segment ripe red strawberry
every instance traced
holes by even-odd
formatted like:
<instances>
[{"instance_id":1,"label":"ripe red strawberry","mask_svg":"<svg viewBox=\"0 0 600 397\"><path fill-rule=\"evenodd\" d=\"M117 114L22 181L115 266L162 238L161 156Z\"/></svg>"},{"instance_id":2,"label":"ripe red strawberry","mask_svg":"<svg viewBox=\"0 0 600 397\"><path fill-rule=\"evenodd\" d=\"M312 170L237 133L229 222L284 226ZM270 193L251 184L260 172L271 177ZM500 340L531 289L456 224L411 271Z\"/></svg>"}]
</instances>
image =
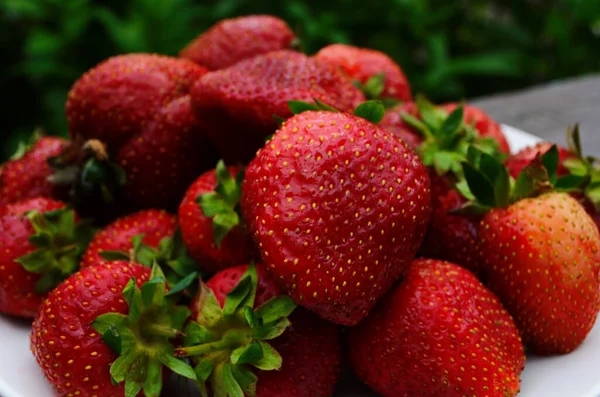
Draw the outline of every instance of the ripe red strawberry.
<instances>
[{"instance_id":1,"label":"ripe red strawberry","mask_svg":"<svg viewBox=\"0 0 600 397\"><path fill-rule=\"evenodd\" d=\"M216 169L208 171L202 175L189 187L179 208L179 222L183 240L192 257L208 271L214 272L249 261L253 257L254 248L250 237L242 224L243 220L239 213L239 203L241 195L241 180L243 176L243 170L239 167L226 167L221 160L217 165Z\"/></svg>"},{"instance_id":2,"label":"ripe red strawberry","mask_svg":"<svg viewBox=\"0 0 600 397\"><path fill-rule=\"evenodd\" d=\"M179 331L190 313L185 307L176 307L165 295L165 284L162 279L145 267L123 261L115 261L100 266L88 267L73 275L49 295L34 322L31 335L31 349L45 376L59 396L117 396L134 397L139 395L158 397L161 392L164 369L168 368L181 375L195 379L193 369L183 362L173 357L173 347L169 341L180 335Z\"/></svg>"},{"instance_id":3,"label":"ripe red strawberry","mask_svg":"<svg viewBox=\"0 0 600 397\"><path fill-rule=\"evenodd\" d=\"M34 198L19 202L0 206L0 247L2 251L0 258L0 312L21 317L32 318L50 290L78 269L80 257L91 236L90 230L85 223L79 222L74 211L66 208L65 203L46 198Z\"/></svg>"},{"instance_id":4,"label":"ripe red strawberry","mask_svg":"<svg viewBox=\"0 0 600 397\"><path fill-rule=\"evenodd\" d=\"M400 140L363 118L354 115L325 111L308 111L288 119L247 168L243 187L242 208L249 226L259 245L263 259L272 273L296 302L330 321L346 325L354 325L364 318L380 296L384 294L402 274L414 256L423 238L429 218L430 206L429 178L417 156Z\"/></svg>"},{"instance_id":5,"label":"ripe red strawberry","mask_svg":"<svg viewBox=\"0 0 600 397\"><path fill-rule=\"evenodd\" d=\"M408 80L399 65L386 54L376 50L351 46L343 44L333 44L323 48L315 55L316 59L323 60L339 67L353 79L360 84L368 99L388 98L403 101L410 101L412 97Z\"/></svg>"},{"instance_id":6,"label":"ripe red strawberry","mask_svg":"<svg viewBox=\"0 0 600 397\"><path fill-rule=\"evenodd\" d=\"M258 397L280 397L283 391L291 391L295 397L328 397L332 395L340 375L341 351L341 341L338 327L321 319L301 308L294 309L294 305L289 297L282 295L278 285L265 271L262 265L249 268L246 264L220 271L203 287L197 300L194 317L197 323L192 323L184 330L187 336L184 341L187 347L178 350L179 355L191 355L200 372L207 380L209 390L225 390L228 396L236 395L229 391L239 386L247 395ZM228 347L219 351L224 355L207 371L200 371L210 360L209 346L216 347L230 340ZM228 371L246 376L238 377L233 385L223 381ZM214 334L211 338L199 338L200 324ZM224 313L229 311L231 305L235 310L229 321ZM252 324L249 318L265 320L264 326L258 321ZM236 342L236 334L247 336ZM212 319L204 314L217 312ZM255 394L247 393L255 387ZM277 330L273 329L273 324L277 324ZM260 355L251 356L262 350ZM264 338L268 332L272 335Z\"/></svg>"},{"instance_id":7,"label":"ripe red strawberry","mask_svg":"<svg viewBox=\"0 0 600 397\"><path fill-rule=\"evenodd\" d=\"M228 67L244 59L274 51L291 48L296 40L295 35L285 21L273 16L265 15L251 15L235 18L222 20L192 41L180 52L180 56L197 63L211 70L216 70Z\"/></svg>"},{"instance_id":8,"label":"ripe red strawberry","mask_svg":"<svg viewBox=\"0 0 600 397\"><path fill-rule=\"evenodd\" d=\"M342 111L349 111L365 99L363 95L336 67L328 63L310 58L302 54L284 50L254 57L240 62L230 68L208 73L198 80L191 90L192 102L200 119L208 123L207 130L226 162L233 164L240 161L244 162L252 159L257 149L263 146L265 138L274 133L278 125L274 115L286 118L292 115L287 102L293 100L312 101L314 97Z\"/></svg>"},{"instance_id":9,"label":"ripe red strawberry","mask_svg":"<svg viewBox=\"0 0 600 397\"><path fill-rule=\"evenodd\" d=\"M197 119L191 107L188 93L193 82L206 73L206 69L187 60L147 54L129 54L108 59L86 73L75 83L68 96L67 111L70 133L73 138L81 140L97 139L105 144L110 155L125 171L127 179L123 194L131 207L138 208L174 208L195 176L207 169L216 159L203 131L202 120Z\"/></svg>"},{"instance_id":10,"label":"ripe red strawberry","mask_svg":"<svg viewBox=\"0 0 600 397\"><path fill-rule=\"evenodd\" d=\"M600 309L600 234L592 219L587 215L583 207L566 193L553 192L552 182L558 165L558 152L555 148L543 156L539 156L519 176L515 182L510 182L507 169L487 155L470 156L471 162L464 165L466 180L475 200L470 208L485 213L480 226L477 246L482 276L492 290L496 292L515 319L525 343L539 354L551 354L568 353L581 344L592 327Z\"/></svg>"},{"instance_id":11,"label":"ripe red strawberry","mask_svg":"<svg viewBox=\"0 0 600 397\"><path fill-rule=\"evenodd\" d=\"M22 153L18 153L15 157L0 166L0 204L11 203L37 197L44 197L59 198L63 195L59 188L48 180L53 172L48 162L49 159L60 154L68 144L67 140L57 137L47 136L37 139L33 145Z\"/></svg>"},{"instance_id":12,"label":"ripe red strawberry","mask_svg":"<svg viewBox=\"0 0 600 397\"><path fill-rule=\"evenodd\" d=\"M423 142L423 137L410 126L403 121L401 115L404 113L408 113L414 117L418 117L418 108L414 102L407 102L395 106L387 110L382 120L378 124L379 127L404 140L411 148L415 149Z\"/></svg>"},{"instance_id":13,"label":"ripe red strawberry","mask_svg":"<svg viewBox=\"0 0 600 397\"><path fill-rule=\"evenodd\" d=\"M448 262L425 259L420 259L413 262L401 284L383 298L367 318L356 327L349 329L348 340L350 358L355 371L362 380L384 397L409 396L431 396L458 397L469 396L514 397L519 392L520 384L519 377L525 362L523 347L513 320L496 297L478 281L476 277L461 267Z\"/></svg>"}]
</instances>

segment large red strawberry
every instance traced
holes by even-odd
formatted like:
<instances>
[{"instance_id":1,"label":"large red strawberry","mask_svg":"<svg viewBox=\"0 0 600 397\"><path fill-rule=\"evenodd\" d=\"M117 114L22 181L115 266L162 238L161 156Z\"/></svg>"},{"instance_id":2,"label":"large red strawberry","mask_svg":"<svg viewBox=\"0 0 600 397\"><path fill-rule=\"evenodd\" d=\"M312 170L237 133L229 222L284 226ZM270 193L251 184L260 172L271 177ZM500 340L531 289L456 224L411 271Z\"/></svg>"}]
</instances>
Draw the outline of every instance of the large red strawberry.
<instances>
[{"instance_id":1,"label":"large red strawberry","mask_svg":"<svg viewBox=\"0 0 600 397\"><path fill-rule=\"evenodd\" d=\"M334 66L328 63L310 58L300 53L284 50L254 57L240 62L229 68L208 73L198 80L191 90L192 102L197 112L198 118L208 123L208 131L226 162L233 164L240 161L250 161L254 156L257 149L263 146L265 138L274 133L278 125L273 116L286 118L292 115L287 102L291 100L311 101L315 98L343 111L350 111L359 103L364 100L363 94Z\"/></svg>"},{"instance_id":2,"label":"large red strawberry","mask_svg":"<svg viewBox=\"0 0 600 397\"><path fill-rule=\"evenodd\" d=\"M180 52L180 56L197 63L211 70L216 70L228 67L244 59L274 51L291 48L296 40L294 34L286 22L276 17L267 15L252 15L222 20L192 41Z\"/></svg>"},{"instance_id":3,"label":"large red strawberry","mask_svg":"<svg viewBox=\"0 0 600 397\"><path fill-rule=\"evenodd\" d=\"M103 265L88 267L73 275L49 295L34 322L31 334L31 349L45 376L59 396L92 396L159 397L162 386L162 381L166 368L191 379L196 379L193 369L182 361L173 357L174 349L170 341L181 335L180 331L189 315L189 310L184 307L176 307L166 295L165 284L159 273L152 274L149 268L124 261L115 261Z\"/></svg>"},{"instance_id":4,"label":"large red strawberry","mask_svg":"<svg viewBox=\"0 0 600 397\"><path fill-rule=\"evenodd\" d=\"M356 327L350 329L348 335L350 358L355 371L362 380L384 397L413 396L463 397L468 396L515 397L520 389L519 376L524 366L525 358L519 334L513 320L496 297L478 281L476 277L461 267L448 262L425 259L420 259L413 262L401 284L383 298L365 320Z\"/></svg>"},{"instance_id":5,"label":"large red strawberry","mask_svg":"<svg viewBox=\"0 0 600 397\"><path fill-rule=\"evenodd\" d=\"M578 202L567 194L552 191L553 174L558 165L558 152L555 148L542 156L538 156L530 166L526 167L516 180L511 182L506 168L485 153L470 157L472 161L464 164L466 180L475 200L469 208L484 214L479 230L478 245L481 272L491 289L496 292L515 319L525 343L539 354L568 353L581 344L594 324L600 308L600 234L593 221Z\"/></svg>"},{"instance_id":6,"label":"large red strawberry","mask_svg":"<svg viewBox=\"0 0 600 397\"><path fill-rule=\"evenodd\" d=\"M248 166L243 187L242 208L268 269L280 282L296 302L328 320L345 325L354 325L364 318L380 296L384 294L402 274L414 256L423 238L429 218L430 206L429 179L421 161L402 141L361 117L327 111L308 111L288 119ZM375 110L370 103L358 108L357 113L363 115ZM382 106L379 115L384 115Z\"/></svg>"},{"instance_id":7,"label":"large red strawberry","mask_svg":"<svg viewBox=\"0 0 600 397\"><path fill-rule=\"evenodd\" d=\"M340 375L341 351L341 341L338 327L321 319L301 308L294 309L295 305L289 297L282 295L278 285L264 270L262 264L256 267L244 265L224 270L211 278L207 284L202 286L194 304L194 321L186 329L185 347L177 350L178 355L191 356L198 374L202 390L207 388L218 395L229 396L252 395L256 397L280 397L284 391L292 393L296 397L328 397L332 395ZM228 381L229 373L234 374L235 382ZM219 356L210 353L218 348Z\"/></svg>"},{"instance_id":8,"label":"large red strawberry","mask_svg":"<svg viewBox=\"0 0 600 397\"><path fill-rule=\"evenodd\" d=\"M70 275L78 270L80 257L91 237L90 231L85 222L80 222L73 210L67 209L65 203L46 198L34 198L19 202L0 206L0 248L2 252L0 259L0 312L21 317L29 318L33 317L48 293Z\"/></svg>"},{"instance_id":9,"label":"large red strawberry","mask_svg":"<svg viewBox=\"0 0 600 397\"><path fill-rule=\"evenodd\" d=\"M124 188L124 196L130 206L136 208L174 208L193 179L217 160L205 136L202 121L197 119L192 110L188 93L193 83L206 73L206 69L187 60L147 54L130 54L110 58L84 74L74 85L69 94L67 102L67 114L71 136L82 141L96 139L105 144L110 155L124 169L127 179Z\"/></svg>"},{"instance_id":10,"label":"large red strawberry","mask_svg":"<svg viewBox=\"0 0 600 397\"><path fill-rule=\"evenodd\" d=\"M36 197L42 197L59 198L63 195L59 187L52 183L49 179L53 172L48 162L49 159L60 154L68 144L67 140L57 137L46 136L38 138L30 148L23 147L15 156L5 163L0 166L0 204L6 204Z\"/></svg>"},{"instance_id":11,"label":"large red strawberry","mask_svg":"<svg viewBox=\"0 0 600 397\"><path fill-rule=\"evenodd\" d=\"M179 224L184 242L192 257L198 261L205 270L216 272L225 268L249 261L253 257L254 249L251 239L245 229L240 212L239 204L241 196L241 183L244 171L239 167L226 167L221 160L217 165L216 169L208 171L202 175L189 187L179 208Z\"/></svg>"},{"instance_id":12,"label":"large red strawberry","mask_svg":"<svg viewBox=\"0 0 600 397\"><path fill-rule=\"evenodd\" d=\"M366 48L361 48L343 44L333 44L323 48L316 54L314 58L329 62L339 67L359 84L369 99L394 99L402 101L410 101L412 97L408 80L399 65L387 55L379 51Z\"/></svg>"}]
</instances>

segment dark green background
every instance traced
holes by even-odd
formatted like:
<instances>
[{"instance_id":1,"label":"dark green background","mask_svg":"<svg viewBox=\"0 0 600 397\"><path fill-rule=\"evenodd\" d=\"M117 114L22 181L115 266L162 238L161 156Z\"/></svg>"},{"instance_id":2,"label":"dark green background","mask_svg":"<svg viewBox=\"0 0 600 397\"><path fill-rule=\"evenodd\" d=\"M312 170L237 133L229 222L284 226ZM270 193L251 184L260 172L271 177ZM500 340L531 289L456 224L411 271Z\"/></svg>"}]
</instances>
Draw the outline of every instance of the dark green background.
<instances>
[{"instance_id":1,"label":"dark green background","mask_svg":"<svg viewBox=\"0 0 600 397\"><path fill-rule=\"evenodd\" d=\"M39 125L52 134L65 134L64 101L71 84L85 71L103 59L113 54L145 51L174 55L191 39L219 19L254 13L271 13L285 18L302 38L306 51L312 53L328 43L344 42L381 49L394 57L408 74L415 92L423 92L438 101L468 97L508 90L563 77L600 71L600 0L378 0L364 1L334 0L297 0L285 1L229 0L200 1L188 0L0 0L0 46L2 53L0 68L0 91L3 97L0 159L11 152L17 142Z\"/></svg>"}]
</instances>

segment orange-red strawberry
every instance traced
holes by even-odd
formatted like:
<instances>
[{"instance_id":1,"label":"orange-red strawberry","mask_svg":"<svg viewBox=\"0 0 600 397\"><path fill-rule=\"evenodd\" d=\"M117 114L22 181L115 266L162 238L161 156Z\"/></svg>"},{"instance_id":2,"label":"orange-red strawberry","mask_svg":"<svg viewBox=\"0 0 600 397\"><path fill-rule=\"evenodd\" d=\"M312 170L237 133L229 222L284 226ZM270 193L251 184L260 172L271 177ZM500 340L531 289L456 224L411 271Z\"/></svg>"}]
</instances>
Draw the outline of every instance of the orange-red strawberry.
<instances>
[{"instance_id":1,"label":"orange-red strawberry","mask_svg":"<svg viewBox=\"0 0 600 397\"><path fill-rule=\"evenodd\" d=\"M365 99L363 95L334 65L310 58L300 53L283 50L254 57L240 62L229 68L207 73L194 84L191 92L192 102L200 119L208 123L207 130L226 162L233 164L240 161L244 162L252 159L257 149L263 146L265 138L274 133L278 125L274 115L286 118L292 115L287 102L293 100L311 101L315 98L342 111L349 111Z\"/></svg>"},{"instance_id":2,"label":"orange-red strawberry","mask_svg":"<svg viewBox=\"0 0 600 397\"><path fill-rule=\"evenodd\" d=\"M193 82L206 73L206 69L187 60L147 54L130 54L110 58L84 74L74 85L69 94L66 107L70 133L73 138L81 140L97 139L105 144L111 157L125 170L127 179L124 189L124 195L129 205L135 208L175 208L192 179L216 161L203 130L202 120L198 120L192 110L188 93Z\"/></svg>"},{"instance_id":3,"label":"orange-red strawberry","mask_svg":"<svg viewBox=\"0 0 600 397\"><path fill-rule=\"evenodd\" d=\"M291 48L295 40L295 35L285 21L273 16L265 15L251 15L235 18L222 20L192 41L180 52L180 56L197 63L211 70L216 70L228 67L244 59L274 51Z\"/></svg>"},{"instance_id":4,"label":"orange-red strawberry","mask_svg":"<svg viewBox=\"0 0 600 397\"><path fill-rule=\"evenodd\" d=\"M262 265L255 266L241 265L221 271L211 278L206 285L201 287L200 294L195 301L194 316L195 321L186 328L185 348L177 350L179 354L191 356L196 365L202 386L210 390L225 390L227 396L242 395L232 392L238 387L246 394L261 397L280 397L283 391L291 391L295 397L328 397L332 395L340 374L341 353L340 329L335 325L327 322L301 308L294 309L293 301L282 294L277 282L267 274ZM218 351L222 354L215 360L209 349L220 345L228 345ZM224 378L228 371L245 376L237 376L233 385ZM208 362L213 364L206 370ZM214 318L206 317L209 312ZM205 332L199 332L203 326Z\"/></svg>"},{"instance_id":5,"label":"orange-red strawberry","mask_svg":"<svg viewBox=\"0 0 600 397\"><path fill-rule=\"evenodd\" d=\"M60 154L68 144L67 140L57 137L46 136L36 140L34 144L23 153L19 153L10 160L0 166L0 204L6 204L36 197L60 198L64 195L61 189L51 182L49 179L53 172L48 162L49 159Z\"/></svg>"},{"instance_id":6,"label":"orange-red strawberry","mask_svg":"<svg viewBox=\"0 0 600 397\"><path fill-rule=\"evenodd\" d=\"M226 167L221 160L217 165L216 169L208 171L199 177L188 189L179 207L179 223L183 240L192 257L200 263L205 270L216 272L225 268L249 261L253 256L254 248L250 237L246 231L240 214L239 203L241 196L241 180L243 176L243 170L239 167Z\"/></svg>"},{"instance_id":7,"label":"orange-red strawberry","mask_svg":"<svg viewBox=\"0 0 600 397\"><path fill-rule=\"evenodd\" d=\"M329 62L339 67L362 87L368 99L394 99L402 101L410 101L412 97L408 80L399 65L387 55L377 50L356 47L343 44L333 44L323 48L316 54L314 58Z\"/></svg>"},{"instance_id":8,"label":"orange-red strawberry","mask_svg":"<svg viewBox=\"0 0 600 397\"><path fill-rule=\"evenodd\" d=\"M394 106L387 110L382 120L378 124L379 127L404 140L411 148L415 149L423 142L423 137L411 127L411 126L404 122L401 116L403 113L407 113L415 117L418 117L418 108L414 102L408 102Z\"/></svg>"},{"instance_id":9,"label":"orange-red strawberry","mask_svg":"<svg viewBox=\"0 0 600 397\"><path fill-rule=\"evenodd\" d=\"M188 308L175 306L165 294L165 284L159 273L151 273L149 268L124 261L114 261L103 265L88 267L71 276L49 295L34 322L31 334L31 349L45 376L60 397L77 396L117 396L134 397L138 396L159 397L162 386L162 379L166 368L189 378L195 379L194 370L182 361L173 357L174 350L171 341L180 335L180 330L189 315Z\"/></svg>"},{"instance_id":10,"label":"orange-red strawberry","mask_svg":"<svg viewBox=\"0 0 600 397\"><path fill-rule=\"evenodd\" d=\"M415 396L463 397L467 396L515 397L520 389L519 377L525 362L523 348L516 325L496 296L480 283L474 275L452 263L426 259L420 259L413 262L401 284L383 298L365 320L356 327L349 329L348 342L351 362L356 373L367 384L384 397Z\"/></svg>"},{"instance_id":11,"label":"orange-red strawberry","mask_svg":"<svg viewBox=\"0 0 600 397\"><path fill-rule=\"evenodd\" d=\"M65 203L46 198L34 198L19 202L0 206L0 248L2 252L0 259L0 312L27 318L33 317L47 294L63 280L78 270L80 257L91 236L90 230L78 220L74 211L66 208Z\"/></svg>"},{"instance_id":12,"label":"orange-red strawberry","mask_svg":"<svg viewBox=\"0 0 600 397\"><path fill-rule=\"evenodd\" d=\"M361 117L327 111L308 111L288 119L247 168L243 185L242 208L250 229L254 234L267 267L296 302L328 320L345 325L354 325L364 318L380 296L386 292L406 269L422 241L429 218L430 208L429 179L422 163L404 142Z\"/></svg>"},{"instance_id":13,"label":"orange-red strawberry","mask_svg":"<svg viewBox=\"0 0 600 397\"><path fill-rule=\"evenodd\" d=\"M581 344L594 324L600 308L600 234L593 221L578 202L566 193L553 192L552 184L559 157L557 148L553 149L542 156L538 156L530 166L526 167L516 180L511 181L506 168L488 155L474 152L469 155L470 162L463 165L467 183L474 200L467 209L485 213L480 225L477 245L481 275L492 290L496 292L515 319L526 345L541 354L553 354L568 353Z\"/></svg>"}]
</instances>

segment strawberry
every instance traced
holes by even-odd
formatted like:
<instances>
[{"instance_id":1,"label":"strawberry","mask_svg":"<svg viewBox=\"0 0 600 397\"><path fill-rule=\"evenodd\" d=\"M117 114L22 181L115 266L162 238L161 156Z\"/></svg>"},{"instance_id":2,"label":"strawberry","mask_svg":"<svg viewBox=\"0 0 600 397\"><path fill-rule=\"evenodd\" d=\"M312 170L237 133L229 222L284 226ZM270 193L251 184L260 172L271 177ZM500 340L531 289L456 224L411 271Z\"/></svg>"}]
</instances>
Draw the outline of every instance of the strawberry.
<instances>
[{"instance_id":1,"label":"strawberry","mask_svg":"<svg viewBox=\"0 0 600 397\"><path fill-rule=\"evenodd\" d=\"M173 357L174 349L170 341L181 335L180 330L190 312L186 307L176 307L165 293L165 284L160 273L139 265L123 261L116 261L102 265L85 268L70 277L49 295L34 322L31 334L31 349L46 378L54 388L58 396L134 396L158 397L162 387L162 379L166 368L186 377L196 379L193 369L182 361Z\"/></svg>"},{"instance_id":2,"label":"strawberry","mask_svg":"<svg viewBox=\"0 0 600 397\"><path fill-rule=\"evenodd\" d=\"M226 167L221 160L217 165L216 169L208 171L202 175L189 187L179 208L179 222L183 240L192 257L196 259L207 270L214 272L248 261L252 258L254 250L251 239L242 224L243 219L239 213L239 203L241 195L241 181L243 177L243 170L239 167Z\"/></svg>"},{"instance_id":3,"label":"strawberry","mask_svg":"<svg viewBox=\"0 0 600 397\"><path fill-rule=\"evenodd\" d=\"M535 145L527 147L512 155L506 159L505 164L508 169L509 173L513 178L517 178L523 169L527 166L536 158L538 154L542 155L552 148L553 144L549 142L541 142ZM569 170L565 167L564 162L566 160L575 158L575 155L566 148L559 146L557 146L559 153L559 165L557 171L557 176L563 176L569 174Z\"/></svg>"},{"instance_id":4,"label":"strawberry","mask_svg":"<svg viewBox=\"0 0 600 397\"><path fill-rule=\"evenodd\" d=\"M131 208L174 208L193 179L215 161L212 150L204 134L202 121L196 118L192 110L188 93L193 82L206 73L206 69L186 60L147 54L130 54L110 58L84 74L74 85L69 94L66 107L70 133L73 138L82 141L93 139L99 140L105 145L108 153L125 171L126 183L123 189L123 197Z\"/></svg>"},{"instance_id":5,"label":"strawberry","mask_svg":"<svg viewBox=\"0 0 600 397\"><path fill-rule=\"evenodd\" d=\"M273 115L286 118L292 115L286 103L291 100L300 100L311 101L316 98L342 111L349 111L364 99L362 93L352 85L351 81L331 64L310 58L302 54L284 50L254 57L240 62L229 68L207 73L192 86L191 96L198 118L208 123L207 130L226 162L234 164L240 161L245 162L253 158L257 149L263 146L265 138L274 133L278 125Z\"/></svg>"},{"instance_id":6,"label":"strawberry","mask_svg":"<svg viewBox=\"0 0 600 397\"><path fill-rule=\"evenodd\" d=\"M276 17L267 15L250 15L236 18L222 20L197 37L180 52L180 57L188 59L211 70L216 70L226 68L244 59L274 51L292 48L297 40L294 34L286 22Z\"/></svg>"},{"instance_id":7,"label":"strawberry","mask_svg":"<svg viewBox=\"0 0 600 397\"><path fill-rule=\"evenodd\" d=\"M67 141L59 137L43 136L35 140L31 147L21 146L16 154L8 161L0 166L0 204L12 203L36 197L61 198L63 195L59 188L48 180L53 172L47 160L61 153L67 145Z\"/></svg>"},{"instance_id":8,"label":"strawberry","mask_svg":"<svg viewBox=\"0 0 600 397\"><path fill-rule=\"evenodd\" d=\"M384 397L409 396L429 396L458 397L471 396L512 397L518 395L520 384L519 377L525 362L523 347L513 320L496 297L478 281L476 277L464 269L449 262L427 259L418 259L412 263L402 283L383 298L365 320L356 327L349 329L348 336L349 355L354 369L359 378Z\"/></svg>"},{"instance_id":9,"label":"strawberry","mask_svg":"<svg viewBox=\"0 0 600 397\"><path fill-rule=\"evenodd\" d=\"M360 116L328 111L307 111L288 119L248 166L242 189L242 209L269 271L278 279L296 302L330 321L345 325L356 325L400 276L413 258L423 238L429 218L430 206L429 178L420 160L402 141L361 117L374 112L383 115L383 107L367 102L355 111Z\"/></svg>"},{"instance_id":10,"label":"strawberry","mask_svg":"<svg viewBox=\"0 0 600 397\"><path fill-rule=\"evenodd\" d=\"M368 99L393 99L397 101L411 101L412 97L408 80L399 65L386 54L376 50L341 44L332 44L321 49L314 57L330 63L339 67L352 78L363 91Z\"/></svg>"},{"instance_id":11,"label":"strawberry","mask_svg":"<svg viewBox=\"0 0 600 397\"><path fill-rule=\"evenodd\" d=\"M538 155L530 166L526 167L515 181L511 181L506 168L485 153L475 153L470 156L471 161L464 164L466 181L475 200L467 208L484 214L479 231L477 247L483 276L492 290L496 292L515 319L526 345L539 354L553 354L568 353L581 344L592 327L600 309L600 234L593 221L578 202L567 194L553 191L553 185L559 157L558 149L554 148L542 156ZM558 178L557 185L563 183Z\"/></svg>"},{"instance_id":12,"label":"strawberry","mask_svg":"<svg viewBox=\"0 0 600 397\"><path fill-rule=\"evenodd\" d=\"M416 149L421 144L423 140L422 136L418 133L414 131L414 129L403 121L401 115L404 113L408 113L414 117L418 117L418 108L414 102L408 102L394 106L387 110L383 118L377 125L392 134L402 139L407 143L409 147Z\"/></svg>"},{"instance_id":13,"label":"strawberry","mask_svg":"<svg viewBox=\"0 0 600 397\"><path fill-rule=\"evenodd\" d=\"M257 397L280 397L283 391L292 391L295 397L328 397L332 395L340 375L341 352L341 341L338 327L322 320L302 308L294 309L295 305L288 296L282 295L278 285L265 271L263 266L243 265L221 271L200 288L200 293L195 301L194 321L186 327L184 343L186 347L176 350L176 355L190 356L196 365L200 388L204 397L210 389L217 395L227 397L250 395ZM218 349L219 355L210 352Z\"/></svg>"},{"instance_id":14,"label":"strawberry","mask_svg":"<svg viewBox=\"0 0 600 397\"><path fill-rule=\"evenodd\" d=\"M78 269L80 257L91 237L91 231L85 222L80 222L73 210L67 209L65 203L46 198L34 198L19 202L0 206L0 246L3 253L0 259L0 312L26 318L32 318L50 290Z\"/></svg>"}]
</instances>

